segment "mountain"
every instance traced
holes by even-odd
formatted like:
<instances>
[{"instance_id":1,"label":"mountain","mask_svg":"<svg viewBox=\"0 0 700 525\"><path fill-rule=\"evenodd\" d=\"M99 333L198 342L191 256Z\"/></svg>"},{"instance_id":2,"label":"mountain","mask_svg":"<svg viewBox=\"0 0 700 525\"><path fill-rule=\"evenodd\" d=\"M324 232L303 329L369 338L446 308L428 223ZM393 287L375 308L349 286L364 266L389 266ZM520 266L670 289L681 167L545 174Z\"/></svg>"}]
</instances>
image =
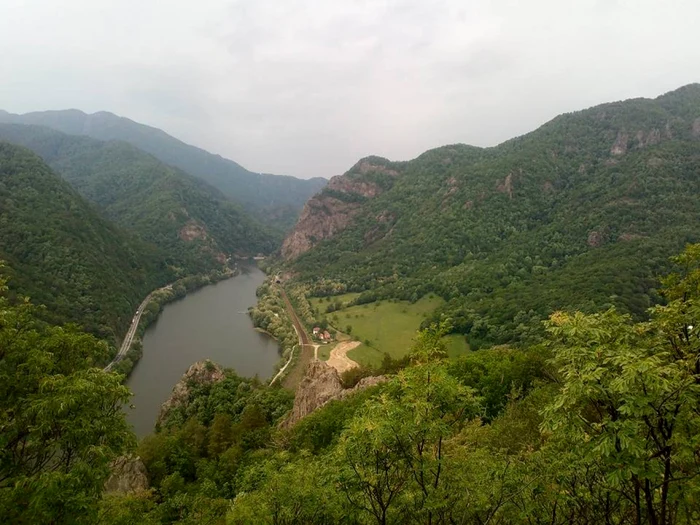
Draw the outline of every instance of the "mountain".
<instances>
[{"instance_id":1,"label":"mountain","mask_svg":"<svg viewBox=\"0 0 700 525\"><path fill-rule=\"evenodd\" d=\"M37 125L45 126L68 134L89 136L102 141L117 140L127 142L140 149L151 154L163 162L181 169L204 180L219 189L265 223L285 230L293 225L305 201L328 182L322 178L304 180L293 177L250 172L235 162L193 146L186 144L162 131L107 112L88 114L75 110L34 112L21 115L11 114L0 110L0 122Z\"/></svg>"},{"instance_id":2,"label":"mountain","mask_svg":"<svg viewBox=\"0 0 700 525\"><path fill-rule=\"evenodd\" d=\"M455 331L466 334L472 347L521 340L541 331L540 320L556 309L569 308L590 312L613 305L640 318L645 316L647 307L661 300L656 291L656 277L668 269L668 257L700 238L700 85L692 84L654 99L637 99L612 103L558 117L533 132L488 149L457 144L431 150L408 162L393 162L376 157L365 158L307 202L295 228L287 235L282 248L286 266L300 281L310 283L314 295L351 291L364 293L356 301L363 302L385 297L413 300L433 291L447 302L430 318L450 317Z\"/></svg>"},{"instance_id":3,"label":"mountain","mask_svg":"<svg viewBox=\"0 0 700 525\"><path fill-rule=\"evenodd\" d=\"M158 250L131 236L107 221L66 182L57 175L35 154L24 148L0 141L0 257L9 267L2 271L9 279L10 290L14 294L30 296L34 303L46 305L43 317L54 324L73 322L102 337L114 340L116 334L123 333L130 323L134 308L150 290L169 281L168 270L159 263L162 256Z\"/></svg>"},{"instance_id":4,"label":"mountain","mask_svg":"<svg viewBox=\"0 0 700 525\"><path fill-rule=\"evenodd\" d=\"M230 255L246 256L272 252L278 244L278 237L232 202L228 201L221 192L198 179L165 164L125 142L114 141L104 142L82 136L68 135L45 127L14 124L0 124L0 139L28 147L40 156L84 197L97 205L110 220L162 249L168 264L179 274L206 271L219 266Z\"/></svg>"}]
</instances>

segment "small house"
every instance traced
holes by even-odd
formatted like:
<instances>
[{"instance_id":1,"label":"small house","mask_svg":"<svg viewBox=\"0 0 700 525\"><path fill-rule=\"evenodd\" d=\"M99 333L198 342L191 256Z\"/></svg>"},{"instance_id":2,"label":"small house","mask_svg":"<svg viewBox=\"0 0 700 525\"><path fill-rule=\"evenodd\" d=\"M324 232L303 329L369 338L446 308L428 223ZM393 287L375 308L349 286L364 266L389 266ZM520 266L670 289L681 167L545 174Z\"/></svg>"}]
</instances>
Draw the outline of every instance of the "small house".
<instances>
[{"instance_id":1,"label":"small house","mask_svg":"<svg viewBox=\"0 0 700 525\"><path fill-rule=\"evenodd\" d=\"M328 331L324 331L322 335L322 339L327 340L325 341L329 341L331 340L331 336L329 332Z\"/></svg>"},{"instance_id":2,"label":"small house","mask_svg":"<svg viewBox=\"0 0 700 525\"><path fill-rule=\"evenodd\" d=\"M318 327L313 327L313 336L318 337L320 333L320 328Z\"/></svg>"}]
</instances>

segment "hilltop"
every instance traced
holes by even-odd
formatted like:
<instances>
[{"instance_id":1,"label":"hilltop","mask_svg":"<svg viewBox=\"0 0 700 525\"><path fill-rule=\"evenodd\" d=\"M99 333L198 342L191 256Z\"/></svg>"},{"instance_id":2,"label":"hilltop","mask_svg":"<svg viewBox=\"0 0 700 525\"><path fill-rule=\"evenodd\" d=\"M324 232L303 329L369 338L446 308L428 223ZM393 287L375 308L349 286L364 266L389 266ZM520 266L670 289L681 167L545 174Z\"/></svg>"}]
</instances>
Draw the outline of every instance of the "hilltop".
<instances>
[{"instance_id":1,"label":"hilltop","mask_svg":"<svg viewBox=\"0 0 700 525\"><path fill-rule=\"evenodd\" d=\"M29 148L39 155L84 197L94 203L108 219L138 235L143 240L163 249L164 261L177 274L190 274L218 268L231 256L250 256L273 251L279 243L279 236L229 200L217 189L192 176L161 162L154 157L125 142L117 141L103 142L83 136L65 134L45 127L14 124L0 124L0 138Z\"/></svg>"},{"instance_id":2,"label":"hilltop","mask_svg":"<svg viewBox=\"0 0 700 525\"><path fill-rule=\"evenodd\" d=\"M642 319L648 307L660 301L656 288L656 277L668 269L668 257L700 238L700 85L693 84L653 99L637 99L611 103L560 116L532 132L489 149L457 144L435 148L408 162L394 162L374 156L362 160L308 201L295 228L287 235L282 250L286 268L316 296L360 291L359 304L387 297L414 301L432 291L446 301L430 319L450 318L455 332L466 335L472 346L519 341L538 335L541 320L554 310L565 308L590 312L613 305Z\"/></svg>"},{"instance_id":3,"label":"hilltop","mask_svg":"<svg viewBox=\"0 0 700 525\"><path fill-rule=\"evenodd\" d=\"M163 131L105 111L89 114L74 109L64 110L35 112L18 115L0 110L0 122L44 126L72 135L85 135L101 141L117 140L126 142L154 156L164 163L178 168L211 184L266 224L284 230L292 226L306 200L328 182L324 178L300 179L293 177L251 172L235 162L178 140Z\"/></svg>"}]
</instances>

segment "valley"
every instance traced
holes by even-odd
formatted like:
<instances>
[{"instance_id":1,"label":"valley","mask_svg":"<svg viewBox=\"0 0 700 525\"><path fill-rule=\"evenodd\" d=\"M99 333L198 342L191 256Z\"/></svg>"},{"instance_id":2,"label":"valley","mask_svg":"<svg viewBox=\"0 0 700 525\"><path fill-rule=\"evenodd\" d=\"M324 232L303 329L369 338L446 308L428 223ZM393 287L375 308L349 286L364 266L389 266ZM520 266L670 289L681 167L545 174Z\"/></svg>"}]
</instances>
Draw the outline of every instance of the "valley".
<instances>
[{"instance_id":1,"label":"valley","mask_svg":"<svg viewBox=\"0 0 700 525\"><path fill-rule=\"evenodd\" d=\"M654 98L610 103L559 116L532 132L486 149L457 143L432 149L407 162L367 156L330 181L302 181L249 172L239 165L183 143L160 131L111 114L68 111L0 115L0 298L0 475L0 517L19 523L348 523L587 524L591 523L689 525L700 519L698 452L700 276L700 85L692 84ZM116 469L131 464L139 483Z\"/></svg>"},{"instance_id":2,"label":"valley","mask_svg":"<svg viewBox=\"0 0 700 525\"><path fill-rule=\"evenodd\" d=\"M328 182L323 178L303 179L292 177L251 172L237 163L180 141L161 130L106 112L88 114L75 110L36 112L19 115L0 111L0 123L48 128L67 135L89 137L101 142L116 142L126 143L153 156L165 164L172 166L198 178L216 188L255 217L281 234L294 224L305 201Z\"/></svg>"},{"instance_id":3,"label":"valley","mask_svg":"<svg viewBox=\"0 0 700 525\"><path fill-rule=\"evenodd\" d=\"M190 293L177 301L167 304L155 322L143 334L143 356L136 364L126 383L134 394L129 404L136 408L126 410L128 420L133 426L138 437L143 437L152 432L158 418L161 405L167 400L173 388L192 363L209 359L224 367L230 367L245 377L257 377L263 382L270 378L280 358L276 342L266 335L255 331L246 310L255 303L255 290L263 282L264 274L254 266L242 266L240 274Z\"/></svg>"}]
</instances>

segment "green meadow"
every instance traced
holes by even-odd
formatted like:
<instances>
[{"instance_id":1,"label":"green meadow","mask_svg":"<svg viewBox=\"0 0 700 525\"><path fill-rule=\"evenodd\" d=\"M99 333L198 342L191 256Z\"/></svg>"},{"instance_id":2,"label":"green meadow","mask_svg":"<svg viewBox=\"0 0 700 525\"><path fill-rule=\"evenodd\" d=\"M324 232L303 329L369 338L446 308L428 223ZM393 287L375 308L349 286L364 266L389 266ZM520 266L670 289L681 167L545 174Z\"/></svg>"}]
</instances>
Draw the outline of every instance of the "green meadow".
<instances>
[{"instance_id":1,"label":"green meadow","mask_svg":"<svg viewBox=\"0 0 700 525\"><path fill-rule=\"evenodd\" d=\"M422 322L432 311L444 302L441 298L430 295L414 302L384 300L362 305L348 306L327 314L330 323L341 332L349 332L353 339L360 340L362 344L348 353L349 357L362 365L374 367L380 365L385 352L394 358L401 358L408 353L414 337ZM464 353L469 349L464 336L453 334L445 338L450 358ZM330 302L319 298L311 298L310 303L321 315L325 312L328 305L339 301L345 305L359 294L345 294L330 298ZM326 357L326 351L321 356Z\"/></svg>"}]
</instances>

